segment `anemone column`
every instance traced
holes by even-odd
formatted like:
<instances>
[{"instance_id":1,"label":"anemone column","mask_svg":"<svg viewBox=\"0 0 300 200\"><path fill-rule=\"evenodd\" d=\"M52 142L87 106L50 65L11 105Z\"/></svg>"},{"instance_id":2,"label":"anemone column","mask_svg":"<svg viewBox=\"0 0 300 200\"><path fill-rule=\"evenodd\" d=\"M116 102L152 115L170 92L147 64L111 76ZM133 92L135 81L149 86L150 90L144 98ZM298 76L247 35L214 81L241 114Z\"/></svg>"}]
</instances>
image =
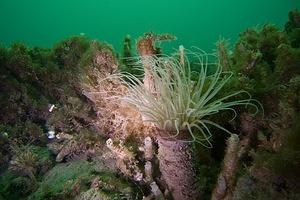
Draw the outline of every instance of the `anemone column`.
<instances>
[{"instance_id":1,"label":"anemone column","mask_svg":"<svg viewBox=\"0 0 300 200\"><path fill-rule=\"evenodd\" d=\"M192 157L192 143L184 142L180 140L173 140L166 138L161 137L159 136L167 135L168 131L166 130L160 130L161 134L159 135L157 139L159 147L158 152L159 167L163 178L166 182L167 186L171 193L174 200L199 200L199 194L197 186L197 178ZM157 54L156 49L154 45L155 39L152 35L149 35L140 39L137 44L137 48L141 57L141 60L144 67L145 74L144 79L144 85L145 89L155 96L156 98L160 96L159 92L156 89L152 72L151 68L153 64L155 64L153 57ZM184 65L184 56L183 47L181 47L180 50L181 55L180 60L181 64ZM186 135L184 132L179 135ZM147 119L144 115L143 120Z\"/></svg>"},{"instance_id":2,"label":"anemone column","mask_svg":"<svg viewBox=\"0 0 300 200\"><path fill-rule=\"evenodd\" d=\"M159 167L163 177L166 182L174 200L200 200L200 193L197 187L197 179L196 172L193 161L192 143L179 140L173 140L159 137L158 141L159 147L158 151Z\"/></svg>"}]
</instances>

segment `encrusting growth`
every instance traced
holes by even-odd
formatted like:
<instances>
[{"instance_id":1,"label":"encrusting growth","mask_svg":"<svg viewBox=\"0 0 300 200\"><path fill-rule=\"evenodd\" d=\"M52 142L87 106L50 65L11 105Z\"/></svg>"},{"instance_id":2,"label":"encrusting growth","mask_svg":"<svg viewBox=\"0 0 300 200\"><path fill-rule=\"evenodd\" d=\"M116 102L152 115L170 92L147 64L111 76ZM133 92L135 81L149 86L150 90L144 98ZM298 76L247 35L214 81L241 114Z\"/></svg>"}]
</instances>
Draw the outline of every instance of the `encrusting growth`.
<instances>
[{"instance_id":1,"label":"encrusting growth","mask_svg":"<svg viewBox=\"0 0 300 200\"><path fill-rule=\"evenodd\" d=\"M164 41L177 39L175 37L169 34L155 35L157 34L150 33L146 33L145 36L140 38L137 43L137 49L140 56L141 62L144 68L144 80L143 80L145 88L146 89L150 92L154 94L155 92L155 87L153 79L153 75L151 71L151 68L153 64L152 61L152 57L157 55L160 53L158 48L156 47L155 46L155 42L160 41Z\"/></svg>"},{"instance_id":2,"label":"encrusting growth","mask_svg":"<svg viewBox=\"0 0 300 200\"><path fill-rule=\"evenodd\" d=\"M155 55L156 55L157 52L154 46L155 40L155 38L151 35L147 35L147 36L140 39L137 44L137 48L141 58L141 61L144 67L144 80L143 80L145 88L146 89L151 92L154 93L155 93L155 87L153 83L153 76L150 69L151 67L151 62L149 62L149 58L150 58Z\"/></svg>"},{"instance_id":3,"label":"encrusting growth","mask_svg":"<svg viewBox=\"0 0 300 200\"><path fill-rule=\"evenodd\" d=\"M106 142L106 146L115 154L117 161L117 165L118 167L125 176L133 178L133 180L138 181L142 181L143 179L143 174L138 167L138 160L135 159L134 154L124 147L122 143L121 142L118 144L114 144L113 140L112 139L108 139Z\"/></svg>"}]
</instances>

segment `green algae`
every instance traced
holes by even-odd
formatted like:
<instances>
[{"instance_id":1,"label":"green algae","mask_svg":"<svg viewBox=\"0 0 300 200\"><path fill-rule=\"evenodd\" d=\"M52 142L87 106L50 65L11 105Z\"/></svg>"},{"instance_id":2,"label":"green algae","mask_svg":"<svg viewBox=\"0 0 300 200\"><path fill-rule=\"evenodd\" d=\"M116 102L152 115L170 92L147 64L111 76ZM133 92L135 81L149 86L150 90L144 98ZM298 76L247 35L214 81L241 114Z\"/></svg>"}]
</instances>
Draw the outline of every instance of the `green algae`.
<instances>
[{"instance_id":1,"label":"green algae","mask_svg":"<svg viewBox=\"0 0 300 200\"><path fill-rule=\"evenodd\" d=\"M29 199L39 200L37 199L72 199L77 197L84 199L91 195L96 195L94 194L90 194L91 192L96 193L104 194L108 199L112 199L118 196L124 195L132 198L135 192L134 186L130 183L124 180L112 173L107 169L103 168L99 171L101 163L92 163L85 161L75 161L70 163L60 164L57 165L45 175L37 191L32 194ZM96 178L99 182L99 188L90 189L90 185ZM101 197L104 195L100 195Z\"/></svg>"}]
</instances>

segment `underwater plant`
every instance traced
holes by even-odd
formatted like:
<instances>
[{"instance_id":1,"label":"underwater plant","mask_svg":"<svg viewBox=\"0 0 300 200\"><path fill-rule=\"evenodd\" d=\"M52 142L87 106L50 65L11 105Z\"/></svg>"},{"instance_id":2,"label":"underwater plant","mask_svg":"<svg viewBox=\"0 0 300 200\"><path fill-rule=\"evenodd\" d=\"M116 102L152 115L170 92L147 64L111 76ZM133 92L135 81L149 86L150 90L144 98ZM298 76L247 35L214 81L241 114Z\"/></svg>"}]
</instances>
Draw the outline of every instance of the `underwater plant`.
<instances>
[{"instance_id":1,"label":"underwater plant","mask_svg":"<svg viewBox=\"0 0 300 200\"><path fill-rule=\"evenodd\" d=\"M13 147L12 147L15 154L15 156L10 162L10 164L9 169L14 172L18 173L24 176L26 176L34 183L36 183L36 177L35 177L37 161L37 157L35 153L29 148L27 146L21 147L15 146Z\"/></svg>"},{"instance_id":2,"label":"underwater plant","mask_svg":"<svg viewBox=\"0 0 300 200\"><path fill-rule=\"evenodd\" d=\"M123 60L122 59L123 64L124 64L128 66L132 65L131 60L130 60L133 55L132 54L131 38L130 35L126 35L125 39L124 37L123 46L123 56L122 54Z\"/></svg>"},{"instance_id":3,"label":"underwater plant","mask_svg":"<svg viewBox=\"0 0 300 200\"><path fill-rule=\"evenodd\" d=\"M90 162L83 160L80 160L67 163L58 164L47 173L41 181L37 190L30 195L27 199L31 200L54 199L118 199L133 199L138 195L139 195L134 184L127 180L122 179L109 168L100 161Z\"/></svg>"},{"instance_id":4,"label":"underwater plant","mask_svg":"<svg viewBox=\"0 0 300 200\"><path fill-rule=\"evenodd\" d=\"M58 64L61 68L70 69L75 68L76 70L76 67L82 55L86 52L90 45L89 39L83 36L74 36L61 42L57 44L56 45L53 50L53 55L54 59Z\"/></svg>"},{"instance_id":5,"label":"underwater plant","mask_svg":"<svg viewBox=\"0 0 300 200\"><path fill-rule=\"evenodd\" d=\"M230 45L228 40L224 39L225 38L220 38L216 43L216 53L219 59L221 65L225 70L229 70L229 68L232 64L230 58L229 45Z\"/></svg>"},{"instance_id":6,"label":"underwater plant","mask_svg":"<svg viewBox=\"0 0 300 200\"><path fill-rule=\"evenodd\" d=\"M285 25L285 30L287 33L289 37L291 44L292 47L297 48L299 47L300 43L300 14L299 10L296 9L289 12L289 20Z\"/></svg>"}]
</instances>

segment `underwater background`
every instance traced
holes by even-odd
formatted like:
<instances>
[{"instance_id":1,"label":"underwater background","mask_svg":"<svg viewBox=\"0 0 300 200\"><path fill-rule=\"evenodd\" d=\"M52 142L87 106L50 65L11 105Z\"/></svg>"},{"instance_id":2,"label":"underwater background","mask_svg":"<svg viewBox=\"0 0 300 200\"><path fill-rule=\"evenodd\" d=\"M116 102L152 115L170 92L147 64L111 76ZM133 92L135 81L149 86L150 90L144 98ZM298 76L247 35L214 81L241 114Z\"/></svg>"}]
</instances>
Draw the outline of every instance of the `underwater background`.
<instances>
[{"instance_id":1,"label":"underwater background","mask_svg":"<svg viewBox=\"0 0 300 200\"><path fill-rule=\"evenodd\" d=\"M166 45L169 50L176 48L181 44L187 47L196 46L208 51L214 49L214 43L218 40L220 36L231 40L231 44L235 42L240 32L247 28L268 23L272 23L282 27L288 18L287 14L291 9L300 8L300 0L247 0L243 1L231 0L224 1L222 0L189 0L185 1L177 0L164 1L160 0L129 0L125 1L99 0L89 0L85 1L81 0L46 0L42 1L30 0L0 0L0 37L1 43L8 45L15 41L24 42L29 46L51 47L54 43L72 35L85 34L92 39L98 39L102 41L106 41L113 46L116 50L120 50L123 38L128 34L134 39L146 32L152 31L158 33L173 33L179 40Z\"/></svg>"},{"instance_id":2,"label":"underwater background","mask_svg":"<svg viewBox=\"0 0 300 200\"><path fill-rule=\"evenodd\" d=\"M241 1L227 0L187 1L139 0L126 1L98 0L51 0L0 0L0 200L200 200L300 200L300 0L283 0Z\"/></svg>"}]
</instances>

